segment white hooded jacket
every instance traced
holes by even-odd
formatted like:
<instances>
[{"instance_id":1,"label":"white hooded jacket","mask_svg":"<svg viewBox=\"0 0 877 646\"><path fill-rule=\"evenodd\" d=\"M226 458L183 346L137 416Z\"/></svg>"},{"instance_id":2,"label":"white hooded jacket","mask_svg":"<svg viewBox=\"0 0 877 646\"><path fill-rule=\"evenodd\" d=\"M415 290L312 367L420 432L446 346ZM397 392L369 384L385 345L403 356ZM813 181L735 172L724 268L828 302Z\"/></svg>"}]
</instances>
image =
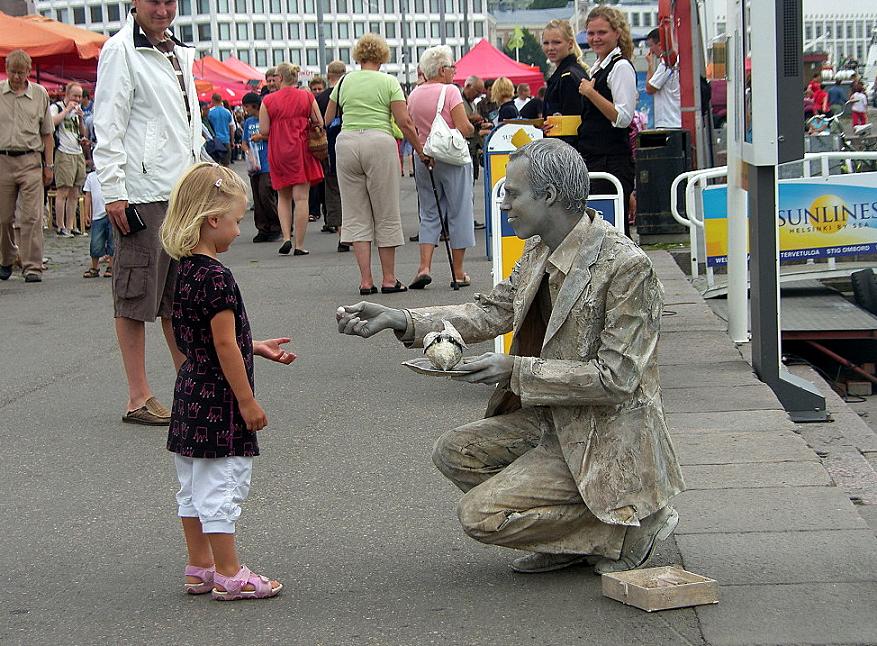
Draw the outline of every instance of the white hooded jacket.
<instances>
[{"instance_id":1,"label":"white hooded jacket","mask_svg":"<svg viewBox=\"0 0 877 646\"><path fill-rule=\"evenodd\" d=\"M173 67L164 54L151 44L130 13L125 26L105 43L100 54L94 104L94 127L97 143L93 156L96 169L106 203L123 200L138 204L167 201L174 186L185 170L199 159L202 142L200 110L192 70L194 50L172 37L175 44L174 51L183 72L191 114L191 121L187 118L185 101Z\"/></svg>"}]
</instances>

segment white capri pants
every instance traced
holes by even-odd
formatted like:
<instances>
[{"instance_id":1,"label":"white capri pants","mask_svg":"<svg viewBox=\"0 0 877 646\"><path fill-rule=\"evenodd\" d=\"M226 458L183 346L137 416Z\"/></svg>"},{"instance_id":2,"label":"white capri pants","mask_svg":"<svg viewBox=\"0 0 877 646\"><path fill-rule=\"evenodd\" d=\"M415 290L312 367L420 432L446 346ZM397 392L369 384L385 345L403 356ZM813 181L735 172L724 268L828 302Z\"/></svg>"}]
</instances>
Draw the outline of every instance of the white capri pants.
<instances>
[{"instance_id":1,"label":"white capri pants","mask_svg":"<svg viewBox=\"0 0 877 646\"><path fill-rule=\"evenodd\" d=\"M185 457L175 453L175 465L181 488L176 495L179 517L198 517L202 524L202 532L207 533L235 533L235 523L241 513L241 503L248 497L252 472L253 457L195 458Z\"/></svg>"}]
</instances>

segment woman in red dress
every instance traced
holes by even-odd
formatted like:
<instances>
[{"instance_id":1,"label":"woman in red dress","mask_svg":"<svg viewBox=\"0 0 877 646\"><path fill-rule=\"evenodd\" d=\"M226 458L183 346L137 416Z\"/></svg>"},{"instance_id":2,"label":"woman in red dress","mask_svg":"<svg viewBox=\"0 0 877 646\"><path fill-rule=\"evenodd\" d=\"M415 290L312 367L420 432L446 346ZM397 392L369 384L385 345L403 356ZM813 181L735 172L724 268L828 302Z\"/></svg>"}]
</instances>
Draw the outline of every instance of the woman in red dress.
<instances>
[{"instance_id":1,"label":"woman in red dress","mask_svg":"<svg viewBox=\"0 0 877 646\"><path fill-rule=\"evenodd\" d=\"M291 231L295 233L294 255L306 255L310 253L303 247L308 221L308 197L311 184L317 183L323 179L322 165L311 155L308 146L308 133L311 126L323 127L321 114L311 91L296 88L300 67L282 62L276 69L281 79L281 89L264 97L259 114L260 135L254 135L253 140L268 140L268 156L272 186L278 193L278 214L284 241L278 253L287 254L292 250ZM294 228L293 223L293 201L294 205Z\"/></svg>"}]
</instances>

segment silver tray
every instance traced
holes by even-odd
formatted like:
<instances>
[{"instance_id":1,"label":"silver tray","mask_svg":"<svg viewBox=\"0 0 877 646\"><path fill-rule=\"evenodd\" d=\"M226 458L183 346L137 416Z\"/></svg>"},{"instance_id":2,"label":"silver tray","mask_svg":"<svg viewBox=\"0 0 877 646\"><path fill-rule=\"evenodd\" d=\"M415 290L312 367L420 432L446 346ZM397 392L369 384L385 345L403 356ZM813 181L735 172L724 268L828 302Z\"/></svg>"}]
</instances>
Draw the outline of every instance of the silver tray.
<instances>
[{"instance_id":1,"label":"silver tray","mask_svg":"<svg viewBox=\"0 0 877 646\"><path fill-rule=\"evenodd\" d=\"M442 376L449 377L457 375L463 375L470 374L469 371L453 370L441 370L434 367L428 357L425 356L402 362L402 365L410 369L419 374L431 376Z\"/></svg>"}]
</instances>

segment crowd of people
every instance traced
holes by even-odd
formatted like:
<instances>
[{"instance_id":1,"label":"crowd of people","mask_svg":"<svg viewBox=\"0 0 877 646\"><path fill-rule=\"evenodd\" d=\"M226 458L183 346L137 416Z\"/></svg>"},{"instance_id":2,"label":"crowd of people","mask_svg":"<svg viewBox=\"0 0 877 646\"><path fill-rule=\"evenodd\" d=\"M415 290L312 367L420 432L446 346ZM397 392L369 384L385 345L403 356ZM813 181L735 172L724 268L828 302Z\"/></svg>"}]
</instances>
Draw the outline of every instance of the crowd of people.
<instances>
[{"instance_id":1,"label":"crowd of people","mask_svg":"<svg viewBox=\"0 0 877 646\"><path fill-rule=\"evenodd\" d=\"M281 348L288 338L253 342L241 296L230 272L216 259L238 237L249 194L244 182L230 168L238 145L247 162L258 242L280 241L279 254L305 257L307 224L325 216L323 230L338 234L338 252L352 250L359 272L359 294L394 294L432 284L434 248L445 239L451 251L451 285L469 286L465 254L475 243L473 189L483 137L501 122L522 117L542 119L545 133L552 138L551 116L578 117L579 128L527 153L509 178L505 201L522 216L520 237L536 236L541 225L527 228L537 200L564 222L564 236L576 229L565 254L610 234L583 211L589 190L588 171L605 170L618 177L629 199L634 179L630 134L637 98L632 39L624 14L610 6L596 6L586 18L587 39L598 60L588 70L568 21L550 21L543 31L543 51L555 70L538 96L502 77L486 81L473 76L460 88L452 83L456 70L451 50L442 44L425 50L419 61L419 83L407 97L396 78L381 71L391 52L378 34L365 34L354 45L355 71L334 60L326 76L299 88L299 67L284 62L268 72L264 91L245 95L240 114L227 108L218 94L208 106L199 103L192 74L193 52L172 34L175 0L133 0L125 26L102 47L93 107L77 84L68 85L63 101L52 103L43 87L27 81L31 63L24 51L6 57L8 80L0 83L0 107L17 118L0 124L0 280L8 280L17 253L27 282L41 281L43 190L54 178L56 188L56 227L60 236L74 235L72 218L83 186L92 229L91 262L86 278L100 276L100 260L111 256L103 275L112 277L115 328L128 388L123 422L166 427L180 485L177 503L189 554L185 590L225 600L276 596L281 583L242 568L235 549L234 526L249 488L252 460L259 452L255 434L268 420L253 394L253 356L290 364L295 356ZM400 183L409 151L419 205L419 265L413 277L403 282L396 270L396 249L404 244L400 207ZM146 371L145 324L160 319L177 380L170 410L154 396ZM468 159L441 157L431 135L442 123L468 140ZM674 482L635 513L653 513L655 531L672 531L673 515L662 505L682 485ZM574 259L558 260L542 302L545 317ZM625 237L612 233L613 244L639 263L644 284L655 281L644 255ZM623 528L612 532L612 548L600 553L614 562L629 552ZM546 221L539 254L562 245L556 225ZM637 525L630 509L587 521ZM654 71L654 90L663 91L668 73ZM381 275L372 273L372 247L376 247ZM541 571L538 564L524 563L518 571ZM575 181L567 187L562 180L568 173ZM88 155L95 171L86 175Z\"/></svg>"},{"instance_id":2,"label":"crowd of people","mask_svg":"<svg viewBox=\"0 0 877 646\"><path fill-rule=\"evenodd\" d=\"M868 123L868 108L865 82L857 76L851 79L849 89L845 88L840 80L836 79L826 91L823 86L820 73L815 73L804 92L803 107L805 132L809 135L826 135L832 133L832 123L837 123L837 118L849 112L851 128L855 129ZM839 124L833 130L843 131Z\"/></svg>"}]
</instances>

